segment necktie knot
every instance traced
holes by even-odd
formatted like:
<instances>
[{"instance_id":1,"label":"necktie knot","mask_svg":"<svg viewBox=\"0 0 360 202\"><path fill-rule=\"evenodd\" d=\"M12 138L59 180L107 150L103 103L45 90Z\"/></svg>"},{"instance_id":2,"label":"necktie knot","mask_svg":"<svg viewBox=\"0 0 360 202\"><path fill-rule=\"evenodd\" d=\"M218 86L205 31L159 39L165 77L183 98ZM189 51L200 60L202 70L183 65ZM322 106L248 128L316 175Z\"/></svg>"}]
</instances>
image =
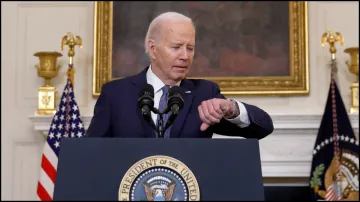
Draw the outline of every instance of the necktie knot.
<instances>
[{"instance_id":1,"label":"necktie knot","mask_svg":"<svg viewBox=\"0 0 360 202\"><path fill-rule=\"evenodd\" d=\"M166 95L167 95L170 87L167 85L166 85L162 87L163 94Z\"/></svg>"}]
</instances>

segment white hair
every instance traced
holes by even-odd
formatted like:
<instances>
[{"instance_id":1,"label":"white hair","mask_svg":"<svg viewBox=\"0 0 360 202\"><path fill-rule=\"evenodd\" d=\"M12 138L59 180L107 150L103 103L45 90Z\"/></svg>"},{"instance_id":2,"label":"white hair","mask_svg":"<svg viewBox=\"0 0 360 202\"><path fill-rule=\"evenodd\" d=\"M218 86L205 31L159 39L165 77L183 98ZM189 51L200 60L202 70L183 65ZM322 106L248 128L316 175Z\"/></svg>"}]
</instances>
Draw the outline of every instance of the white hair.
<instances>
[{"instance_id":1,"label":"white hair","mask_svg":"<svg viewBox=\"0 0 360 202\"><path fill-rule=\"evenodd\" d=\"M152 21L149 26L145 39L144 45L145 51L146 54L150 57L149 53L148 44L149 40L153 40L156 42L158 42L160 33L161 31L161 26L163 22L167 20L176 21L187 21L192 23L194 27L195 27L193 22L192 21L192 19L182 14L175 12L166 12L159 15L154 19Z\"/></svg>"}]
</instances>

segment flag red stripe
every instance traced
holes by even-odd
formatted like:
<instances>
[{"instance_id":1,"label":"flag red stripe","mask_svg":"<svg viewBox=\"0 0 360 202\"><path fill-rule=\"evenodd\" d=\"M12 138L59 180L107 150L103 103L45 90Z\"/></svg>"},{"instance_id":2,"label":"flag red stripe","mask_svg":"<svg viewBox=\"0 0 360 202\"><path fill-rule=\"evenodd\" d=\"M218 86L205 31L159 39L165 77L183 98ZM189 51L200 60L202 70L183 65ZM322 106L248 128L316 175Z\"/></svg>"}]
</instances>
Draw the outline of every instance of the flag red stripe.
<instances>
[{"instance_id":1,"label":"flag red stripe","mask_svg":"<svg viewBox=\"0 0 360 202\"><path fill-rule=\"evenodd\" d=\"M45 172L49 177L52 181L54 184L55 182L56 176L56 172L57 172L53 166L44 154L43 153L41 167L43 168Z\"/></svg>"},{"instance_id":2,"label":"flag red stripe","mask_svg":"<svg viewBox=\"0 0 360 202\"><path fill-rule=\"evenodd\" d=\"M326 196L326 198L333 199L337 196L336 195L334 191L332 189L330 193L329 191Z\"/></svg>"},{"instance_id":3,"label":"flag red stripe","mask_svg":"<svg viewBox=\"0 0 360 202\"><path fill-rule=\"evenodd\" d=\"M52 200L52 198L47 192L40 182L38 182L38 184L37 193L41 201L47 200L49 200L47 201Z\"/></svg>"},{"instance_id":4,"label":"flag red stripe","mask_svg":"<svg viewBox=\"0 0 360 202\"><path fill-rule=\"evenodd\" d=\"M337 196L333 193L330 194L332 195L327 196L326 199L329 200L334 200L336 197Z\"/></svg>"},{"instance_id":5,"label":"flag red stripe","mask_svg":"<svg viewBox=\"0 0 360 202\"><path fill-rule=\"evenodd\" d=\"M334 190L332 187L330 187L327 192L325 198L325 200L331 201L334 200L341 200L342 198L343 197L339 196L338 195Z\"/></svg>"}]
</instances>

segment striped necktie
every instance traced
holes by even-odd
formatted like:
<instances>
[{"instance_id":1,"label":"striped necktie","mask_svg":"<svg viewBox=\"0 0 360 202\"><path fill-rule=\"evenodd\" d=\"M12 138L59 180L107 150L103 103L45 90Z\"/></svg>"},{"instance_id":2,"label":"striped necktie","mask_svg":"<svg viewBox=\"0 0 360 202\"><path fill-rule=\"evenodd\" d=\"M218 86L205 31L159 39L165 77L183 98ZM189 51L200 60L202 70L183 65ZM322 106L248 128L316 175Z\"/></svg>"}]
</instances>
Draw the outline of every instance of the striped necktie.
<instances>
[{"instance_id":1,"label":"striped necktie","mask_svg":"<svg viewBox=\"0 0 360 202\"><path fill-rule=\"evenodd\" d=\"M168 92L170 88L169 86L165 85L162 89L163 94L162 95L160 99L159 107L159 111L161 112L165 110L167 106L168 98ZM171 113L171 111L170 110L167 114L163 114L163 127L165 127L165 125ZM170 134L171 126L165 131L164 136L165 138L169 138L170 136ZM160 115L158 115L156 124L158 124L159 118L160 120ZM158 137L158 134L157 135Z\"/></svg>"}]
</instances>

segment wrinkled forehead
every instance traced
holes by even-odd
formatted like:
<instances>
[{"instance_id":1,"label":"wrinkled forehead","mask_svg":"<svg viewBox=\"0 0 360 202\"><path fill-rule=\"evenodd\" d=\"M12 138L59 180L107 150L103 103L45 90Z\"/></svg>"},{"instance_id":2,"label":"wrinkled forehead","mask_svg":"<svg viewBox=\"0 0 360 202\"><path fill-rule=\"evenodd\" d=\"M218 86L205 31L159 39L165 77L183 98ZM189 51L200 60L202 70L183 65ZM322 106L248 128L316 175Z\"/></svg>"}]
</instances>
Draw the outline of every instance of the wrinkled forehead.
<instances>
[{"instance_id":1,"label":"wrinkled forehead","mask_svg":"<svg viewBox=\"0 0 360 202\"><path fill-rule=\"evenodd\" d=\"M191 22L182 20L182 21L169 20L169 21L164 22L163 26L162 27L162 38L167 42L177 42L194 44L195 42L195 29L192 23Z\"/></svg>"}]
</instances>

